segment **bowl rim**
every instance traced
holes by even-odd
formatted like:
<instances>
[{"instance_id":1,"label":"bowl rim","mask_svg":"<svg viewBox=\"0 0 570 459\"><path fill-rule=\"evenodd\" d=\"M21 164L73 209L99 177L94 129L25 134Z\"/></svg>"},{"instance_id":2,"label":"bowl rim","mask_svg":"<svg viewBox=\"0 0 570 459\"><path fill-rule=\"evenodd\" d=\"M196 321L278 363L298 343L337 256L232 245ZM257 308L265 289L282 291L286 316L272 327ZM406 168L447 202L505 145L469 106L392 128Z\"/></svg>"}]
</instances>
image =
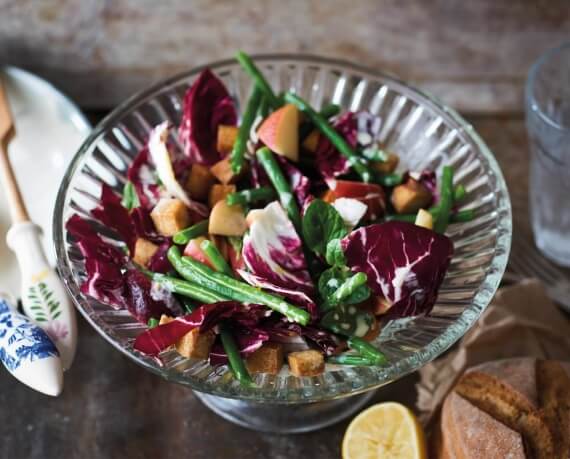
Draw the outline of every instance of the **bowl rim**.
<instances>
[{"instance_id":1,"label":"bowl rim","mask_svg":"<svg viewBox=\"0 0 570 459\"><path fill-rule=\"evenodd\" d=\"M512 241L512 212L509 192L504 177L497 161L490 149L472 126L457 111L441 102L433 96L387 73L342 59L307 54L285 53L251 54L255 62L276 61L289 61L336 66L380 80L400 89L405 89L412 96L454 124L459 135L467 136L483 156L495 178L501 197L497 203L498 219L495 251L484 278L479 285L471 303L462 312L455 322L423 348L419 358L414 354L403 359L391 367L400 369L380 379L379 370L375 368L375 383L349 387L345 385L335 391L315 395L314 391L307 391L307 386L289 390L287 396L267 397L263 390L246 388L240 388L234 392L216 390L215 384L194 381L192 377L177 378L171 374L174 370L166 372L153 363L153 359L144 357L117 342L107 333L105 325L99 323L87 312L86 307L90 308L74 278L68 259L65 238L64 211L69 185L85 155L101 134L131 110L165 88L197 74L208 67L214 71L237 63L236 59L230 58L200 65L166 78L134 94L121 103L99 122L81 146L69 164L58 191L53 219L53 239L56 252L57 268L74 303L88 323L111 344L142 367L170 381L179 383L212 395L255 402L279 404L293 404L332 400L366 392L395 381L419 369L439 356L459 340L471 328L488 305L496 292L506 269Z\"/></svg>"}]
</instances>

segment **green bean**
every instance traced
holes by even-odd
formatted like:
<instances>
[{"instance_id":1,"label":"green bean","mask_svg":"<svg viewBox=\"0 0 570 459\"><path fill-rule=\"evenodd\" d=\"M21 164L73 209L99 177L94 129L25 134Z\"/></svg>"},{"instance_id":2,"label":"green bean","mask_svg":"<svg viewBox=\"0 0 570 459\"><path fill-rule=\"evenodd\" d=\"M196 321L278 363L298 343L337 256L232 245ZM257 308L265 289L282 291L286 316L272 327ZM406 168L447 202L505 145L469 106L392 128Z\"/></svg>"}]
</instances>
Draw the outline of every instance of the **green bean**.
<instances>
[{"instance_id":1,"label":"green bean","mask_svg":"<svg viewBox=\"0 0 570 459\"><path fill-rule=\"evenodd\" d=\"M333 295L333 299L338 302L340 302L351 295L357 288L367 283L367 276L364 272L359 272L344 281L336 290Z\"/></svg>"},{"instance_id":2,"label":"green bean","mask_svg":"<svg viewBox=\"0 0 570 459\"><path fill-rule=\"evenodd\" d=\"M358 156L349 144L345 140L330 124L327 120L318 113L306 102L295 94L289 93L285 93L285 101L296 105L310 120L331 142L338 150L339 152L347 158L350 165L359 175L364 182L370 182L373 177L364 160Z\"/></svg>"},{"instance_id":3,"label":"green bean","mask_svg":"<svg viewBox=\"0 0 570 459\"><path fill-rule=\"evenodd\" d=\"M262 201L268 201L273 200L276 196L275 192L272 188L268 187L260 187L236 192L228 194L226 198L227 204L231 206L234 205L246 205L251 204L255 202Z\"/></svg>"},{"instance_id":4,"label":"green bean","mask_svg":"<svg viewBox=\"0 0 570 459\"><path fill-rule=\"evenodd\" d=\"M269 104L267 100L267 97L263 96L262 95L261 99L258 112L262 119L265 119L270 113L270 109Z\"/></svg>"},{"instance_id":5,"label":"green bean","mask_svg":"<svg viewBox=\"0 0 570 459\"><path fill-rule=\"evenodd\" d=\"M347 341L348 348L358 351L361 355L377 365L386 363L387 361L386 357L375 347L366 341L358 337L352 336Z\"/></svg>"},{"instance_id":6,"label":"green bean","mask_svg":"<svg viewBox=\"0 0 570 459\"><path fill-rule=\"evenodd\" d=\"M453 169L449 166L444 166L441 181L440 194L439 211L434 224L434 231L440 233L444 233L448 225L453 202Z\"/></svg>"},{"instance_id":7,"label":"green bean","mask_svg":"<svg viewBox=\"0 0 570 459\"><path fill-rule=\"evenodd\" d=\"M245 53L241 51L237 51L236 58L243 68L255 82L256 86L258 86L266 98L269 105L274 109L279 108L280 103L271 87L251 58Z\"/></svg>"},{"instance_id":8,"label":"green bean","mask_svg":"<svg viewBox=\"0 0 570 459\"><path fill-rule=\"evenodd\" d=\"M234 339L232 335L227 328L225 324L219 324L220 336L223 347L228 357L229 364L232 371L237 380L243 385L252 385L252 380L243 360L240 355ZM200 246L206 256L217 271L223 273L233 276L233 272L215 245L210 240L204 240Z\"/></svg>"},{"instance_id":9,"label":"green bean","mask_svg":"<svg viewBox=\"0 0 570 459\"><path fill-rule=\"evenodd\" d=\"M332 356L327 358L327 363L342 365L367 366L374 366L377 364L365 357L359 355L343 354Z\"/></svg>"},{"instance_id":10,"label":"green bean","mask_svg":"<svg viewBox=\"0 0 570 459\"><path fill-rule=\"evenodd\" d=\"M250 375L240 354L235 341L231 333L226 329L225 324L220 324L220 336L223 347L227 355L230 367L235 377L242 385L251 386L253 382Z\"/></svg>"},{"instance_id":11,"label":"green bean","mask_svg":"<svg viewBox=\"0 0 570 459\"><path fill-rule=\"evenodd\" d=\"M454 188L453 195L453 199L454 203L460 202L461 201L465 198L466 194L466 190L464 186L465 185L459 184Z\"/></svg>"},{"instance_id":12,"label":"green bean","mask_svg":"<svg viewBox=\"0 0 570 459\"><path fill-rule=\"evenodd\" d=\"M310 314L306 311L288 303L281 298L267 293L250 285L232 278L222 273L216 272L205 265L188 257L182 257L178 247L172 246L168 251L167 255L174 268L183 278L196 283L219 294L241 302L262 304L284 315L293 321L306 326L310 320Z\"/></svg>"},{"instance_id":13,"label":"green bean","mask_svg":"<svg viewBox=\"0 0 570 459\"><path fill-rule=\"evenodd\" d=\"M209 240L205 239L200 245L200 247L216 271L223 273L230 276L233 276L233 272L227 262L221 254L215 245Z\"/></svg>"},{"instance_id":14,"label":"green bean","mask_svg":"<svg viewBox=\"0 0 570 459\"><path fill-rule=\"evenodd\" d=\"M323 118L328 119L340 113L341 109L341 108L338 104L330 103L329 103L322 108L319 113Z\"/></svg>"},{"instance_id":15,"label":"green bean","mask_svg":"<svg viewBox=\"0 0 570 459\"><path fill-rule=\"evenodd\" d=\"M169 276L163 274L155 273L152 277L154 281L160 284L170 291L193 299L205 303L213 303L227 300L227 297L211 290L196 284L196 283Z\"/></svg>"},{"instance_id":16,"label":"green bean","mask_svg":"<svg viewBox=\"0 0 570 459\"><path fill-rule=\"evenodd\" d=\"M281 203L284 208L298 233L301 234L301 221L300 212L289 184L282 172L272 152L267 147L263 147L256 151L256 154L260 162L277 192Z\"/></svg>"},{"instance_id":17,"label":"green bean","mask_svg":"<svg viewBox=\"0 0 570 459\"><path fill-rule=\"evenodd\" d=\"M230 161L232 170L235 174L239 174L243 167L247 143L250 137L251 128L256 118L262 96L260 88L256 85L247 103L238 132L237 136L230 154Z\"/></svg>"},{"instance_id":18,"label":"green bean","mask_svg":"<svg viewBox=\"0 0 570 459\"><path fill-rule=\"evenodd\" d=\"M392 187L398 185L402 182L403 176L402 174L394 173L388 173L384 174L378 173L373 173L371 182L388 187Z\"/></svg>"},{"instance_id":19,"label":"green bean","mask_svg":"<svg viewBox=\"0 0 570 459\"><path fill-rule=\"evenodd\" d=\"M182 245L188 243L192 239L203 235L207 233L208 229L208 220L206 219L195 224L185 229L180 231L173 236L174 243Z\"/></svg>"},{"instance_id":20,"label":"green bean","mask_svg":"<svg viewBox=\"0 0 570 459\"><path fill-rule=\"evenodd\" d=\"M471 221L475 218L475 213L473 209L467 209L451 213L449 220L450 223L459 223ZM404 221L414 223L418 214L393 214L385 216L386 221ZM435 219L437 216L439 211L439 207L433 207L428 210L432 215Z\"/></svg>"},{"instance_id":21,"label":"green bean","mask_svg":"<svg viewBox=\"0 0 570 459\"><path fill-rule=\"evenodd\" d=\"M341 108L340 106L336 104L330 103L321 109L320 115L326 119L328 119L336 115L340 112ZM314 124L311 122L305 122L300 125L299 131L299 138L301 143L311 132L314 128Z\"/></svg>"}]
</instances>

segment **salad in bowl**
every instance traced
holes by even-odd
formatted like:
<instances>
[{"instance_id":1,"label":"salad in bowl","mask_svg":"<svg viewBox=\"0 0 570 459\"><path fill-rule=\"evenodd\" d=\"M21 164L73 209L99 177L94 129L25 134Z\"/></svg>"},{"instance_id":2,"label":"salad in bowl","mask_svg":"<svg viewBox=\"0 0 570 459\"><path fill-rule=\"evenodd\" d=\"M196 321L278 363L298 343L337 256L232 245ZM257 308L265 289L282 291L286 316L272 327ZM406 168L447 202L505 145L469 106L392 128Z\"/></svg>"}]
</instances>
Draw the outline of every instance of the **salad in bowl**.
<instances>
[{"instance_id":1,"label":"salad in bowl","mask_svg":"<svg viewBox=\"0 0 570 459\"><path fill-rule=\"evenodd\" d=\"M109 339L148 368L182 382L203 378L213 385L194 388L232 396L220 382L240 396L260 389L287 398L296 390L316 401L318 388L334 388L328 396L360 391L393 380L443 351L474 321L498 285L508 250L509 224L497 230L496 222L509 220L509 206L504 183L490 153L479 156L472 132L464 143L457 142L460 130L443 131L441 118L429 117L423 130L418 125L428 110L410 96L416 108L407 110L397 97L390 102L401 107L396 115L337 100L315 104L292 84L275 86L273 79L241 51L236 57L247 83L247 97L235 98L240 81L214 67L196 71L189 85L170 82L154 93L142 94L133 107L119 107L118 114L135 108L138 132L116 116L104 121L83 149L112 173L98 172L78 154L60 191L56 230L64 234L65 244L57 245L64 276L76 300ZM76 192L78 170L97 183L97 192ZM184 90L173 110L157 109L167 91ZM390 132L397 125L400 139L407 139L416 130L414 142L393 142ZM444 140L457 150L449 161L443 161ZM332 373L357 375L352 380L329 378ZM408 161L429 148L424 161ZM438 348L426 353L427 342L437 343ZM91 205L79 205L80 197L89 197ZM138 103L153 105L153 115ZM443 141L425 146L439 135ZM458 120L444 113L451 125Z\"/></svg>"}]
</instances>

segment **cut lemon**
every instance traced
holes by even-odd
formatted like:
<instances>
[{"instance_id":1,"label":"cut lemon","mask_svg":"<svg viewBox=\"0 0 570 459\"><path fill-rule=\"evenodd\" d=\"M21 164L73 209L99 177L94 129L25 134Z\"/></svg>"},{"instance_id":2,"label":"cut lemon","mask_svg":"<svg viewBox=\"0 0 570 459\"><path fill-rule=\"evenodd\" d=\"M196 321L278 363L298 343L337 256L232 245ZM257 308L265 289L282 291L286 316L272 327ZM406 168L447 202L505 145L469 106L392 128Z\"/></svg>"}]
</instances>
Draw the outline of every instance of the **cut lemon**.
<instances>
[{"instance_id":1,"label":"cut lemon","mask_svg":"<svg viewBox=\"0 0 570 459\"><path fill-rule=\"evenodd\" d=\"M427 459L425 437L422 428L413 413L408 408L398 403L388 402L375 405L360 413L350 424L344 436L342 446L342 459Z\"/></svg>"}]
</instances>

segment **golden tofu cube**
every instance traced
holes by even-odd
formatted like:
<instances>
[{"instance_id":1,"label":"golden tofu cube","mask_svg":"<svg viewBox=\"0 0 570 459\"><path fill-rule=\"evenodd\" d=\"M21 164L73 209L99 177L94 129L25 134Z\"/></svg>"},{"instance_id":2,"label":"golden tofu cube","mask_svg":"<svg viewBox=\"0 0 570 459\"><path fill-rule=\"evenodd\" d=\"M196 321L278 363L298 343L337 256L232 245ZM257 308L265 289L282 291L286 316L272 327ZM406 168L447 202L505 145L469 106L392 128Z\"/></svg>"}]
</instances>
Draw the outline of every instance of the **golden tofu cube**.
<instances>
[{"instance_id":1,"label":"golden tofu cube","mask_svg":"<svg viewBox=\"0 0 570 459\"><path fill-rule=\"evenodd\" d=\"M237 138L238 132L238 127L234 126L223 125L219 125L217 133L217 150L221 155L225 154L230 153Z\"/></svg>"},{"instance_id":2,"label":"golden tofu cube","mask_svg":"<svg viewBox=\"0 0 570 459\"><path fill-rule=\"evenodd\" d=\"M220 201L225 199L227 195L231 193L236 192L236 185L232 185L214 184L210 190L208 202L210 207L212 208Z\"/></svg>"},{"instance_id":3,"label":"golden tofu cube","mask_svg":"<svg viewBox=\"0 0 570 459\"><path fill-rule=\"evenodd\" d=\"M211 348L215 340L215 334L212 330L202 333L199 332L199 328L194 328L175 343L175 348L178 353L184 357L188 358L207 359ZM165 315L162 315L158 325L162 325L173 321L174 319Z\"/></svg>"},{"instance_id":4,"label":"golden tofu cube","mask_svg":"<svg viewBox=\"0 0 570 459\"><path fill-rule=\"evenodd\" d=\"M176 342L175 346L178 353L184 357L188 358L207 359L211 348L215 340L215 333L211 330L201 333L200 333L199 328L195 328L184 335L181 339Z\"/></svg>"},{"instance_id":5,"label":"golden tofu cube","mask_svg":"<svg viewBox=\"0 0 570 459\"><path fill-rule=\"evenodd\" d=\"M206 201L208 197L210 189L216 181L215 178L210 171L208 167L198 164L194 164L188 177L185 188L193 199L202 201Z\"/></svg>"},{"instance_id":6,"label":"golden tofu cube","mask_svg":"<svg viewBox=\"0 0 570 459\"><path fill-rule=\"evenodd\" d=\"M432 199L432 194L426 187L419 182L411 178L406 181L406 183L396 186L392 192L391 201L397 213L402 214L416 213L421 208L426 208L430 203Z\"/></svg>"},{"instance_id":7,"label":"golden tofu cube","mask_svg":"<svg viewBox=\"0 0 570 459\"><path fill-rule=\"evenodd\" d=\"M149 262L158 249L157 245L143 238L137 238L135 245L135 249L133 259L136 263L142 266L146 266Z\"/></svg>"},{"instance_id":8,"label":"golden tofu cube","mask_svg":"<svg viewBox=\"0 0 570 459\"><path fill-rule=\"evenodd\" d=\"M324 372L325 366L323 354L315 350L307 350L305 351L293 352L288 355L288 361L291 373L296 376L300 377L305 376L316 376Z\"/></svg>"},{"instance_id":9,"label":"golden tofu cube","mask_svg":"<svg viewBox=\"0 0 570 459\"><path fill-rule=\"evenodd\" d=\"M304 139L302 143L302 147L309 152L313 153L316 152L320 138L320 134L318 130L315 129Z\"/></svg>"},{"instance_id":10,"label":"golden tofu cube","mask_svg":"<svg viewBox=\"0 0 570 459\"><path fill-rule=\"evenodd\" d=\"M230 157L228 156L211 166L210 171L213 176L220 182L225 185L232 183L234 183L238 180L239 176L233 172L230 161Z\"/></svg>"},{"instance_id":11,"label":"golden tofu cube","mask_svg":"<svg viewBox=\"0 0 570 459\"><path fill-rule=\"evenodd\" d=\"M283 346L278 343L265 343L258 349L251 354L246 359L246 364L247 368L250 373L266 373L275 375L279 373L284 361L284 353Z\"/></svg>"},{"instance_id":12,"label":"golden tofu cube","mask_svg":"<svg viewBox=\"0 0 570 459\"><path fill-rule=\"evenodd\" d=\"M371 167L375 170L379 172L384 174L388 174L394 172L397 167L399 163L399 157L393 153L389 153L386 161L374 161L370 163Z\"/></svg>"},{"instance_id":13,"label":"golden tofu cube","mask_svg":"<svg viewBox=\"0 0 570 459\"><path fill-rule=\"evenodd\" d=\"M190 225L190 216L187 208L181 200L172 198L162 198L154 208L150 214L156 228L159 233L164 236L170 237Z\"/></svg>"}]
</instances>

